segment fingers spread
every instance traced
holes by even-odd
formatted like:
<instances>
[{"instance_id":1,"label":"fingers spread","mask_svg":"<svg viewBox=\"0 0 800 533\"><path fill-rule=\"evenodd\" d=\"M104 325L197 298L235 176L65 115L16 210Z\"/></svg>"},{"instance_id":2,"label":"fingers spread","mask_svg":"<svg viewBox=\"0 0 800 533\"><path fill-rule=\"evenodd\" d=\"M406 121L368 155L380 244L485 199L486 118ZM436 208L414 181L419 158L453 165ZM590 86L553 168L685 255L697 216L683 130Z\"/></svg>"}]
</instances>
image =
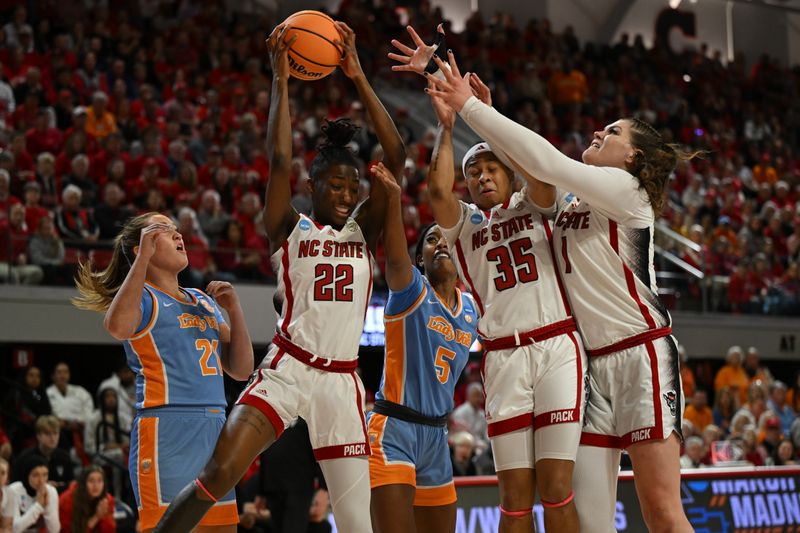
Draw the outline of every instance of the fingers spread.
<instances>
[{"instance_id":1,"label":"fingers spread","mask_svg":"<svg viewBox=\"0 0 800 533\"><path fill-rule=\"evenodd\" d=\"M415 44L419 47L423 47L426 46L424 42L413 28L411 25L407 26L407 30Z\"/></svg>"},{"instance_id":2,"label":"fingers spread","mask_svg":"<svg viewBox=\"0 0 800 533\"><path fill-rule=\"evenodd\" d=\"M392 53L387 54L389 58L402 63L407 64L410 62L410 57Z\"/></svg>"},{"instance_id":3,"label":"fingers spread","mask_svg":"<svg viewBox=\"0 0 800 533\"><path fill-rule=\"evenodd\" d=\"M454 76L461 77L460 71L459 70L453 53L452 50L448 50L448 60L450 67L452 70Z\"/></svg>"},{"instance_id":4,"label":"fingers spread","mask_svg":"<svg viewBox=\"0 0 800 533\"><path fill-rule=\"evenodd\" d=\"M391 44L393 45L399 50L405 54L409 55L407 56L411 56L414 54L414 50L407 46L401 42L395 39L391 39Z\"/></svg>"}]
</instances>

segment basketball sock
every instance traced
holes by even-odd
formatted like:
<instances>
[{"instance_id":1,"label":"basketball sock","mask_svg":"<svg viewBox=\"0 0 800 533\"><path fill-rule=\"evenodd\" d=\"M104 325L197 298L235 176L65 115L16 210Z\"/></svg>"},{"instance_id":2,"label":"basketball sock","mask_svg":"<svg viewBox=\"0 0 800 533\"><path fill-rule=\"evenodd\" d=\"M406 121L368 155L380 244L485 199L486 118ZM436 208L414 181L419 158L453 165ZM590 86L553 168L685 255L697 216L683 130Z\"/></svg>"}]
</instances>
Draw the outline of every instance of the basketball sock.
<instances>
[{"instance_id":1,"label":"basketball sock","mask_svg":"<svg viewBox=\"0 0 800 533\"><path fill-rule=\"evenodd\" d=\"M581 531L585 533L616 533L615 524L617 485L621 451L617 449L580 445L578 451L573 476L574 499L580 522Z\"/></svg>"},{"instance_id":2,"label":"basketball sock","mask_svg":"<svg viewBox=\"0 0 800 533\"><path fill-rule=\"evenodd\" d=\"M213 501L199 498L196 493L200 490L194 481L185 487L181 491L170 504L165 513L154 530L154 533L190 533L197 525L209 509L214 505Z\"/></svg>"},{"instance_id":3,"label":"basketball sock","mask_svg":"<svg viewBox=\"0 0 800 533\"><path fill-rule=\"evenodd\" d=\"M371 533L372 531L369 519L364 517L364 509L369 509L370 495L370 485L368 461L367 457L348 457L321 461L320 464L329 490L332 509L338 531L353 533Z\"/></svg>"}]
</instances>

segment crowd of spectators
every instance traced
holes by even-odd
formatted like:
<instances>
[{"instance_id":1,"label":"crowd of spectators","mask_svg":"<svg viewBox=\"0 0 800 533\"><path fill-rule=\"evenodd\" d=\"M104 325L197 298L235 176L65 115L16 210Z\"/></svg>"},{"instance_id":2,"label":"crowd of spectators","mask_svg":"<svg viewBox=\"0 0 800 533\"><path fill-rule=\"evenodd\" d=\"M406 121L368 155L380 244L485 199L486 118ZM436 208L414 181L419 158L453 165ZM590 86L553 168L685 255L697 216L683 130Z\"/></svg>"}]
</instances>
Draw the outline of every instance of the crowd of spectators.
<instances>
[{"instance_id":1,"label":"crowd of spectators","mask_svg":"<svg viewBox=\"0 0 800 533\"><path fill-rule=\"evenodd\" d=\"M796 372L793 383L787 384L774 378L769 369L761 364L759 351L752 346L745 352L740 346L730 346L726 356L726 363L714 374L690 364L684 355L682 362L683 393L686 399L682 428L685 439L681 463L684 468L698 468L716 465L749 464L754 466L789 465L800 465L800 371Z\"/></svg>"},{"instance_id":2,"label":"crowd of spectators","mask_svg":"<svg viewBox=\"0 0 800 533\"><path fill-rule=\"evenodd\" d=\"M262 34L276 22L272 13L239 13L222 2L153 2L117 4L111 2L76 11L71 3L39 2L14 8L0 34L0 279L23 283L69 283L77 262L91 257L100 268L109 262L109 243L127 216L155 210L174 217L189 247L190 265L180 282L194 286L211 279L271 281L268 243L259 222L263 194L270 172L264 143L272 80ZM797 259L800 252L800 159L796 156L800 132L800 70L782 68L765 55L748 70L743 55L724 64L719 53L704 48L677 53L663 47L646 48L641 37L623 39L610 46L579 42L571 28L554 34L547 20L520 21L506 13L486 18L475 12L459 34L427 0L405 8L390 2L378 9L361 0L347 0L334 15L355 29L362 63L372 81L422 91L417 77L390 72L389 39L405 39L404 23L411 23L426 40L444 19L448 42L465 70L476 72L492 87L494 107L547 137L568 155L578 158L592 132L621 116L638 116L654 124L670 140L707 154L677 168L663 219L671 228L698 244L701 251L680 247L673 250L688 263L725 282L725 297L717 307L743 313L800 313ZM324 118L348 117L362 127L352 146L365 164L375 159L377 142L363 108L342 76L337 73L320 81L290 83L294 139L293 206L304 213L311 209L305 180ZM416 135L406 109L397 108L393 116L408 146L403 216L411 242L421 226L432 220L424 178L435 138L431 129Z\"/></svg>"}]
</instances>

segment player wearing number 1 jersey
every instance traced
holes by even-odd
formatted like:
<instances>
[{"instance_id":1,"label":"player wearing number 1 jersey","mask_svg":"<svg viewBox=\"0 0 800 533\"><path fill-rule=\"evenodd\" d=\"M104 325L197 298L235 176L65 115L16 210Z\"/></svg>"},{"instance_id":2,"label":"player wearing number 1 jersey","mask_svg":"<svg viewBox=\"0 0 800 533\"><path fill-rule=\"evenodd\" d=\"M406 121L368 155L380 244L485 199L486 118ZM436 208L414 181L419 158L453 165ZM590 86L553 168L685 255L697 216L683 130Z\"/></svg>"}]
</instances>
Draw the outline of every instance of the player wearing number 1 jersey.
<instances>
[{"instance_id":1,"label":"player wearing number 1 jersey","mask_svg":"<svg viewBox=\"0 0 800 533\"><path fill-rule=\"evenodd\" d=\"M357 128L346 118L322 125L323 141L309 171L313 217L300 216L291 206L292 121L289 112L287 50L293 41L285 42L287 26L280 25L268 39L274 75L267 138L270 155L270 174L263 216L272 251L272 260L280 283L276 294L281 312L272 347L237 402L221 434L211 460L195 482L186 486L155 531L183 533L191 530L200 514L237 483L255 457L281 434L285 427L299 416L307 422L312 447L324 473L338 530L350 533L371 532L370 524L363 513L370 499L367 431L364 414L364 389L356 372L358 349L371 288L372 256L384 224L386 193L383 187L374 187L370 197L357 208L360 165L348 147ZM337 22L345 55L340 65L345 75L352 79L374 127L388 168L398 176L405 162L405 149L393 122L369 84L358 61L353 30Z\"/></svg>"},{"instance_id":2,"label":"player wearing number 1 jersey","mask_svg":"<svg viewBox=\"0 0 800 533\"><path fill-rule=\"evenodd\" d=\"M386 350L382 380L368 424L371 449L370 472L372 491L371 515L375 530L384 533L404 533L410 531L446 533L455 531L456 522L456 498L447 438L447 415L452 410L455 385L468 359L478 320L477 307L471 297L456 287L458 277L446 240L436 224L422 230L414 256L414 264L409 256L401 215L400 187L380 163L375 169L376 176L389 192L384 243L386 252L386 278L390 291L384 315L386 326Z\"/></svg>"},{"instance_id":3,"label":"player wearing number 1 jersey","mask_svg":"<svg viewBox=\"0 0 800 533\"><path fill-rule=\"evenodd\" d=\"M670 316L659 300L653 266L655 219L663 203L669 178L679 159L690 159L695 156L665 142L658 130L636 118L621 118L595 133L580 162L570 159L539 135L510 120L474 96L477 85L457 75L457 66L452 58L444 81L433 81L432 94L446 102L450 110L456 110L469 125L522 168L571 194L557 204L559 211L555 221L559 264L590 358L591 389L575 480L582 531L606 533L614 530L617 476L621 448L627 450L633 465L637 492L646 524L651 531L692 532L681 502L679 457L683 403L676 344L672 337Z\"/></svg>"},{"instance_id":4,"label":"player wearing number 1 jersey","mask_svg":"<svg viewBox=\"0 0 800 533\"><path fill-rule=\"evenodd\" d=\"M462 165L473 204L460 203L452 192L454 176L451 134L455 117L453 111L437 99L431 99L440 122L438 142L431 165L429 185L433 210L452 251L460 276L472 294L481 315L478 328L486 349L482 368L486 398L486 416L500 488L501 511L500 532L531 530L534 494L537 488L545 507L545 527L562 531L577 531L577 516L572 498L571 475L580 436L584 397L585 357L571 310L559 281L546 218L554 203L555 190L526 174L527 185L521 192L512 192L514 172L484 142L473 147L465 154Z\"/></svg>"},{"instance_id":5,"label":"player wearing number 1 jersey","mask_svg":"<svg viewBox=\"0 0 800 533\"><path fill-rule=\"evenodd\" d=\"M232 286L223 282L212 282L205 293L196 289L183 289L178 286L177 276L188 264L181 236L170 219L160 214L150 213L135 218L127 223L116 240L110 266L103 272L92 272L90 263L82 266L77 280L81 295L74 303L82 308L105 312L105 328L115 337L123 341L129 365L136 374L137 415L133 424L129 462L129 470L143 530L151 530L183 486L197 475L210 456L224 422L226 405L222 374L223 370L236 379L245 380L253 369L253 353L243 314ZM205 531L234 532L238 517L234 493L230 490L200 521ZM217 304L229 311L230 327L223 318Z\"/></svg>"}]
</instances>

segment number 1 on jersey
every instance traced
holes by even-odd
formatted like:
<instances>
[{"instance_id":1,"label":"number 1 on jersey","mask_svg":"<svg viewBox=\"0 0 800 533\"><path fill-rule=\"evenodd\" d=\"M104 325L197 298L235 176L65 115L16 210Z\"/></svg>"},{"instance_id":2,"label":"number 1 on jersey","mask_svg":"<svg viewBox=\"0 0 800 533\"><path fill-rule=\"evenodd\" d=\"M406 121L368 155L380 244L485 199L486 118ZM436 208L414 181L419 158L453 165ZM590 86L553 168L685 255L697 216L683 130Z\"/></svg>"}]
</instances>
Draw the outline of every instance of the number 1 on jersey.
<instances>
[{"instance_id":1,"label":"number 1 on jersey","mask_svg":"<svg viewBox=\"0 0 800 533\"><path fill-rule=\"evenodd\" d=\"M440 346L437 351L434 364L438 380L443 384L447 383L450 373L450 361L454 360L456 356L456 353L441 346Z\"/></svg>"}]
</instances>

